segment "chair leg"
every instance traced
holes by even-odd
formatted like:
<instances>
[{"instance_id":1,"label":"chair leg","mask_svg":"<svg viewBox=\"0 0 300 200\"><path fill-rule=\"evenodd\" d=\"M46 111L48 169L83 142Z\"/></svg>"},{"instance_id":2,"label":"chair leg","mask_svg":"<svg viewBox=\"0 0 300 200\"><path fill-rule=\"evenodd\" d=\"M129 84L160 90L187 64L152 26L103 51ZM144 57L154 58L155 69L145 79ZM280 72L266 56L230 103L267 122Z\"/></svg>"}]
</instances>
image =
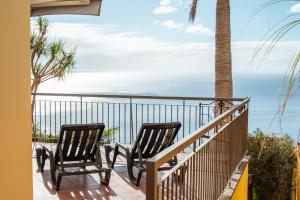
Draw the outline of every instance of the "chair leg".
<instances>
[{"instance_id":1,"label":"chair leg","mask_svg":"<svg viewBox=\"0 0 300 200\"><path fill-rule=\"evenodd\" d=\"M139 170L138 175L136 182L136 186L139 186L141 177L143 172L142 170Z\"/></svg>"},{"instance_id":2,"label":"chair leg","mask_svg":"<svg viewBox=\"0 0 300 200\"><path fill-rule=\"evenodd\" d=\"M126 155L127 163L127 167L129 179L130 179L131 183L136 184L134 185L139 186L140 180L142 174L142 170L140 168L139 170L137 179L134 175L133 171L133 167L134 167L129 153L129 151Z\"/></svg>"},{"instance_id":3,"label":"chair leg","mask_svg":"<svg viewBox=\"0 0 300 200\"><path fill-rule=\"evenodd\" d=\"M47 155L45 150L40 148L36 148L36 157L37 165L38 167L37 172L42 172L44 169L45 162L48 156Z\"/></svg>"},{"instance_id":4,"label":"chair leg","mask_svg":"<svg viewBox=\"0 0 300 200\"><path fill-rule=\"evenodd\" d=\"M134 177L133 170L133 166L131 162L132 161L127 161L127 166L129 178L132 183L138 186L138 182L136 177Z\"/></svg>"},{"instance_id":5,"label":"chair leg","mask_svg":"<svg viewBox=\"0 0 300 200\"><path fill-rule=\"evenodd\" d=\"M106 159L107 164L110 168L112 166L112 162L110 158L110 152L113 150L112 147L108 146L104 146Z\"/></svg>"},{"instance_id":6,"label":"chair leg","mask_svg":"<svg viewBox=\"0 0 300 200\"><path fill-rule=\"evenodd\" d=\"M117 147L116 145L113 157L113 160L111 164L111 168L114 169L114 164L115 166L116 159L119 153L118 149L118 145Z\"/></svg>"},{"instance_id":7,"label":"chair leg","mask_svg":"<svg viewBox=\"0 0 300 200\"><path fill-rule=\"evenodd\" d=\"M100 178L100 182L105 185L108 185L110 180L111 173L111 169L105 169L105 175L103 178L102 173L101 171L99 174Z\"/></svg>"},{"instance_id":8,"label":"chair leg","mask_svg":"<svg viewBox=\"0 0 300 200\"><path fill-rule=\"evenodd\" d=\"M59 173L57 177L56 183L55 186L56 191L59 191L60 187L61 179L62 179L62 175Z\"/></svg>"}]
</instances>

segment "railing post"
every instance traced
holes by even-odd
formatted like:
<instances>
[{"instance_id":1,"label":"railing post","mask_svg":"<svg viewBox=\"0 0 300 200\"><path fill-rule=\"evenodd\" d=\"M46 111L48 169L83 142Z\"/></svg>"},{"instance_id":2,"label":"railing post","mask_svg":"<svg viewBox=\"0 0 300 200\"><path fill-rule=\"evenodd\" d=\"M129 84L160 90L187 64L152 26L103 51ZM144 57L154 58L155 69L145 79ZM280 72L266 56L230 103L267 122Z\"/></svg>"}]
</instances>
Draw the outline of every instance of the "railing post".
<instances>
[{"instance_id":1,"label":"railing post","mask_svg":"<svg viewBox=\"0 0 300 200\"><path fill-rule=\"evenodd\" d=\"M157 182L157 173L156 162L154 161L150 161L148 160L146 164L147 168L146 174L147 178L146 185L146 200L156 200L158 199Z\"/></svg>"},{"instance_id":2,"label":"railing post","mask_svg":"<svg viewBox=\"0 0 300 200\"><path fill-rule=\"evenodd\" d=\"M197 145L196 144L196 140L193 144L193 152L196 152Z\"/></svg>"}]
</instances>

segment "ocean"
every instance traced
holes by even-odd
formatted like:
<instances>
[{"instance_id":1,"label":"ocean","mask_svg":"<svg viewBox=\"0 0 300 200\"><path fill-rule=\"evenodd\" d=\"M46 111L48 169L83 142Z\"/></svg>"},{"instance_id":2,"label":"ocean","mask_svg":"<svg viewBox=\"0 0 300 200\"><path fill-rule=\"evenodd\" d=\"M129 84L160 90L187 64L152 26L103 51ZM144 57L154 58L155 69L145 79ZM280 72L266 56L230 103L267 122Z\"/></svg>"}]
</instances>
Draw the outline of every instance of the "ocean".
<instances>
[{"instance_id":1,"label":"ocean","mask_svg":"<svg viewBox=\"0 0 300 200\"><path fill-rule=\"evenodd\" d=\"M63 81L52 80L41 85L38 92L87 93L99 93L120 94L143 95L187 96L200 97L214 97L214 74L157 74L153 72L131 72L109 71L103 72L76 72L70 75ZM270 133L283 134L288 134L297 142L300 125L300 91L290 99L282 122L280 125L278 117L275 117L279 106L280 97L279 93L281 89L283 76L282 75L248 74L233 74L234 84L234 97L250 97L249 131L251 132L257 128Z\"/></svg>"}]
</instances>

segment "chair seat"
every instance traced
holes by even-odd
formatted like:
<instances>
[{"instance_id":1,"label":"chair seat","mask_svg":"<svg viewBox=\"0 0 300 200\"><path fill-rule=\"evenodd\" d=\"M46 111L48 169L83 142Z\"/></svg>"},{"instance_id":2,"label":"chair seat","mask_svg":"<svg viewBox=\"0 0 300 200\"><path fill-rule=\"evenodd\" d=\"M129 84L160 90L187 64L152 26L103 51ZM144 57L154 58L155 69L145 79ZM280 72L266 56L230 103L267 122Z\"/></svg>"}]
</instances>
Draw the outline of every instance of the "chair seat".
<instances>
[{"instance_id":1,"label":"chair seat","mask_svg":"<svg viewBox=\"0 0 300 200\"><path fill-rule=\"evenodd\" d=\"M111 168L102 168L102 162L100 148L100 143L103 133L105 126L103 123L96 124L62 125L58 141L56 145L45 144L36 149L38 171L42 172L45 164L46 158L50 160L51 181L56 190L59 190L61 180L63 176L76 175L95 173L99 174L101 183L107 185L109 182L111 172ZM90 169L86 169L87 166Z\"/></svg>"},{"instance_id":2,"label":"chair seat","mask_svg":"<svg viewBox=\"0 0 300 200\"><path fill-rule=\"evenodd\" d=\"M139 185L140 180L142 173L146 171L146 161L157 154L173 144L174 144L174 140L181 126L180 122L174 122L170 123L143 123L133 145L123 144L119 144L119 143L107 145L105 147L106 160L110 167L113 168L116 161L117 156L120 155L126 158L129 177L131 182L137 185ZM177 162L177 158L176 157L167 162L171 166L160 170L164 170L172 168ZM133 167L138 168L138 175L136 178L133 174ZM111 160L109 154L114 150L113 160Z\"/></svg>"}]
</instances>

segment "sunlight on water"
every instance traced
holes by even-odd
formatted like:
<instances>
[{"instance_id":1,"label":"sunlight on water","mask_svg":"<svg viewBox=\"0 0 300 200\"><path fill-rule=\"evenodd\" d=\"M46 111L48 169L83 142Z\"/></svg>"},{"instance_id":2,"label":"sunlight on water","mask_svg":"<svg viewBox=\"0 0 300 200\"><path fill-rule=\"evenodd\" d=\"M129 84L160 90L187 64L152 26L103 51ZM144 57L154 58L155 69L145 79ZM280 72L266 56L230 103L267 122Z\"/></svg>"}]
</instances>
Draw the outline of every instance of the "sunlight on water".
<instances>
[{"instance_id":1,"label":"sunlight on water","mask_svg":"<svg viewBox=\"0 0 300 200\"><path fill-rule=\"evenodd\" d=\"M65 81L50 81L41 85L38 92L91 93L129 94L148 95L183 96L212 97L214 94L214 77L212 74L208 75L182 75L162 74L139 72L86 72L84 73L74 73L68 77ZM235 75L234 84L234 97L251 97L250 110L250 119L249 126L251 131L256 128L260 128L266 130L278 108L279 99L278 94L281 84L282 76L276 75ZM300 108L298 104L300 95L296 95L291 100L288 108L286 112L283 124L283 132L288 132L295 140L297 137L297 133L300 126ZM275 120L270 131L279 131L279 127L278 120Z\"/></svg>"}]
</instances>

